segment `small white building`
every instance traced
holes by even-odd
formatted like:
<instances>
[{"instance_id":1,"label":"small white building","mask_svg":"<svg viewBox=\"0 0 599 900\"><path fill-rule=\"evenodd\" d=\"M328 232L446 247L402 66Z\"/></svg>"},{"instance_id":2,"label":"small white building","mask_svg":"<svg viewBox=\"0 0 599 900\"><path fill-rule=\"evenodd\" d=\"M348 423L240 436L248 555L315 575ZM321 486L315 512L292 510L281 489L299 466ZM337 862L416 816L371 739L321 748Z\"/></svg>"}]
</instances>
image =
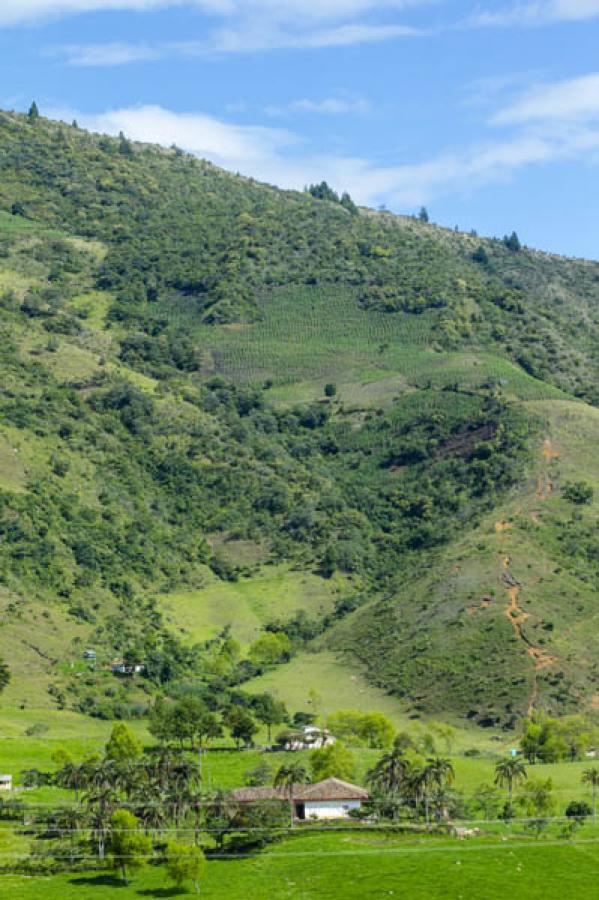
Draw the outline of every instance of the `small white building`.
<instances>
[{"instance_id":1,"label":"small white building","mask_svg":"<svg viewBox=\"0 0 599 900\"><path fill-rule=\"evenodd\" d=\"M296 731L291 731L287 733L287 739L284 744L284 749L288 751L294 751L310 749L317 749L329 746L335 743L336 739L327 729L312 725L307 725Z\"/></svg>"},{"instance_id":2,"label":"small white building","mask_svg":"<svg viewBox=\"0 0 599 900\"><path fill-rule=\"evenodd\" d=\"M339 779L332 777L315 784L301 787L294 794L294 800L297 818L301 820L324 820L348 818L351 811L360 809L363 802L369 800L369 794L365 789Z\"/></svg>"},{"instance_id":3,"label":"small white building","mask_svg":"<svg viewBox=\"0 0 599 900\"><path fill-rule=\"evenodd\" d=\"M359 810L363 802L369 800L369 794L365 789L333 777L314 784L297 786L293 791L292 797L295 817L298 821L343 819L348 818L352 810ZM287 789L282 787L248 787L231 791L231 799L241 804L255 803L267 800L277 800L288 802Z\"/></svg>"},{"instance_id":4,"label":"small white building","mask_svg":"<svg viewBox=\"0 0 599 900\"><path fill-rule=\"evenodd\" d=\"M143 673L145 670L145 665L140 663L132 664L123 659L114 659L111 664L111 670L114 675L127 676Z\"/></svg>"},{"instance_id":5,"label":"small white building","mask_svg":"<svg viewBox=\"0 0 599 900\"><path fill-rule=\"evenodd\" d=\"M12 791L13 787L12 775L8 774L0 774L0 791Z\"/></svg>"}]
</instances>

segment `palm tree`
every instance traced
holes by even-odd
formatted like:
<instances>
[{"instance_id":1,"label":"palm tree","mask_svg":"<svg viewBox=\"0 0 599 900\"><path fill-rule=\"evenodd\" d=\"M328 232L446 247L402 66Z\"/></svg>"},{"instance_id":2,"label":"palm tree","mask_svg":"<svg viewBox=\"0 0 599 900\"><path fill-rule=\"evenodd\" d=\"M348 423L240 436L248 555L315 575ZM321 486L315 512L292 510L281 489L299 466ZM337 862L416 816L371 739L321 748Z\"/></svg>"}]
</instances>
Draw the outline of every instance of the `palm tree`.
<instances>
[{"instance_id":1,"label":"palm tree","mask_svg":"<svg viewBox=\"0 0 599 900\"><path fill-rule=\"evenodd\" d=\"M76 803L79 803L79 790L86 786L86 781L87 773L85 764L76 764L72 762L68 762L60 769L56 776L57 784L62 787L74 790Z\"/></svg>"},{"instance_id":2,"label":"palm tree","mask_svg":"<svg viewBox=\"0 0 599 900\"><path fill-rule=\"evenodd\" d=\"M412 781L417 797L424 803L425 819L427 830L430 824L430 817L429 813L431 796L434 791L437 802L438 813L440 817L444 796L445 787L453 783L455 774L451 760L439 757L428 757L426 764L421 769L415 770Z\"/></svg>"},{"instance_id":3,"label":"palm tree","mask_svg":"<svg viewBox=\"0 0 599 900\"><path fill-rule=\"evenodd\" d=\"M495 767L495 776L494 783L500 787L507 787L508 791L508 801L510 808L512 804L513 790L514 786L525 781L527 777L526 768L523 762L515 757L510 758L498 761Z\"/></svg>"},{"instance_id":4,"label":"palm tree","mask_svg":"<svg viewBox=\"0 0 599 900\"><path fill-rule=\"evenodd\" d=\"M86 776L86 803L92 817L93 827L98 843L98 854L100 859L104 859L107 833L110 817L118 805L119 799L118 793L119 779L118 769L112 760L102 760L96 763L90 763Z\"/></svg>"},{"instance_id":5,"label":"palm tree","mask_svg":"<svg viewBox=\"0 0 599 900\"><path fill-rule=\"evenodd\" d=\"M282 787L286 788L289 802L291 826L293 827L294 823L294 807L293 798L294 786L307 783L308 778L308 774L305 766L301 762L297 761L292 763L282 765L275 775L273 783L275 787Z\"/></svg>"},{"instance_id":6,"label":"palm tree","mask_svg":"<svg viewBox=\"0 0 599 900\"><path fill-rule=\"evenodd\" d=\"M383 755L366 775L367 782L381 791L388 797L392 799L393 807L393 818L396 818L398 810L397 801L397 794L405 785L412 768L410 761L405 758L403 747L394 745L392 749Z\"/></svg>"},{"instance_id":7,"label":"palm tree","mask_svg":"<svg viewBox=\"0 0 599 900\"><path fill-rule=\"evenodd\" d=\"M596 811L597 789L599 785L599 768L595 767L584 770L582 777L582 783L585 784L590 785L592 789L592 799L593 821L594 825L596 822Z\"/></svg>"},{"instance_id":8,"label":"palm tree","mask_svg":"<svg viewBox=\"0 0 599 900\"><path fill-rule=\"evenodd\" d=\"M449 759L440 757L432 757L427 759L427 763L423 771L423 781L426 792L425 799L425 804L427 812L427 823L428 821L428 794L432 791L436 791L437 809L437 818L440 819L443 807L445 788L453 784L455 777L455 772L452 764Z\"/></svg>"},{"instance_id":9,"label":"palm tree","mask_svg":"<svg viewBox=\"0 0 599 900\"><path fill-rule=\"evenodd\" d=\"M104 859L110 819L113 812L118 808L119 797L111 787L100 787L90 791L86 796L87 804L92 825L92 830L98 844L98 855L100 860Z\"/></svg>"}]
</instances>

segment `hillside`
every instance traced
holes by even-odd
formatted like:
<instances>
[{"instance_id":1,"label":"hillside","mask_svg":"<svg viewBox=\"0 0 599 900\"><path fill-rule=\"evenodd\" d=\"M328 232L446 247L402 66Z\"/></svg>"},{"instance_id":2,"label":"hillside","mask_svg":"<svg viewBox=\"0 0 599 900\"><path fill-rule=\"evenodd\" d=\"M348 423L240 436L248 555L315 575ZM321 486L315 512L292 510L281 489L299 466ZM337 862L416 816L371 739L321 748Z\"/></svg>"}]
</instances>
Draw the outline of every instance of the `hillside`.
<instances>
[{"instance_id":1,"label":"hillside","mask_svg":"<svg viewBox=\"0 0 599 900\"><path fill-rule=\"evenodd\" d=\"M561 712L597 705L597 500L567 497L570 482L599 487L599 465L593 455L599 420L599 263L565 259L404 218L283 191L229 174L180 152L89 134L75 127L3 113L0 117L0 370L4 389L0 398L0 650L13 674L2 704L68 708L102 717L139 715L154 694L189 688L225 694L264 676L247 649L265 630L289 636L293 667L310 651L369 677L373 688L396 696L407 714L445 713L488 725L514 725L517 717L538 706ZM103 666L116 654L145 660L146 677L117 685ZM87 645L99 654L94 672L81 662ZM269 686L287 677L284 664L267 674Z\"/></svg>"}]
</instances>

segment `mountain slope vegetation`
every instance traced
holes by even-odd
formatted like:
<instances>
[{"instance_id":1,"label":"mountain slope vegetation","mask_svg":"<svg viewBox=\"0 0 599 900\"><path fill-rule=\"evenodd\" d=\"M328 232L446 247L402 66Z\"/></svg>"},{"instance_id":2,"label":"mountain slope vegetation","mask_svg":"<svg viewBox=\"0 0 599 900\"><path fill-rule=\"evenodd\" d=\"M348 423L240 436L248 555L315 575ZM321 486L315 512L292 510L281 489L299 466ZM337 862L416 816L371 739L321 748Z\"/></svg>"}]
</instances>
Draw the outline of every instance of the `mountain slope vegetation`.
<instances>
[{"instance_id":1,"label":"mountain slope vegetation","mask_svg":"<svg viewBox=\"0 0 599 900\"><path fill-rule=\"evenodd\" d=\"M0 650L14 672L11 699L40 704L40 682L48 702L103 716L141 713L154 693L179 691L194 678L212 692L232 690L260 673L243 642L257 627L288 636L292 653L320 646L334 649L416 713L444 710L487 724L510 725L537 705L559 712L594 704L595 654L588 632L596 616L596 505L561 496L568 483L599 481L592 461L599 368L599 264L560 258L390 215L273 188L225 172L181 152L92 134L55 122L2 113L0 117L0 362L0 585L4 610ZM144 659L145 678L114 688L102 667L81 669L81 653L89 644L103 665L115 656ZM222 663L231 629L242 641L234 662ZM287 573L265 604L261 592L278 570ZM569 423L575 423L577 451L564 452ZM539 449L559 437L559 458Z\"/></svg>"}]
</instances>

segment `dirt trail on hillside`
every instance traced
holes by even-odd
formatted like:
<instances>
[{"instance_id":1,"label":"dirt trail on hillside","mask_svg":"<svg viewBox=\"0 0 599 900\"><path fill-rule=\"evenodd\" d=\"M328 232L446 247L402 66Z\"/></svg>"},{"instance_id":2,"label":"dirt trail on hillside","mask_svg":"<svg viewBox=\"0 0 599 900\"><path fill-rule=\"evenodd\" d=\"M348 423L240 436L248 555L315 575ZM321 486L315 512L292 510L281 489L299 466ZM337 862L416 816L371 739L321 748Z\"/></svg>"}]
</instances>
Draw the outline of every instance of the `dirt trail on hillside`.
<instances>
[{"instance_id":1,"label":"dirt trail on hillside","mask_svg":"<svg viewBox=\"0 0 599 900\"><path fill-rule=\"evenodd\" d=\"M544 470L540 472L537 481L537 488L536 495L539 500L544 500L551 496L554 490L554 484L549 470L553 460L559 458L560 454L554 450L551 439L548 437L544 440L542 453L544 462Z\"/></svg>"},{"instance_id":2,"label":"dirt trail on hillside","mask_svg":"<svg viewBox=\"0 0 599 900\"><path fill-rule=\"evenodd\" d=\"M524 646L527 653L534 665L533 674L533 685L528 704L527 712L529 716L533 713L538 695L538 673L556 663L558 658L543 648L534 646L523 631L523 626L531 616L519 606L519 600L522 589L521 585L517 583L509 571L509 566L511 561L509 557L503 556L502 561L504 572L502 579L506 585L509 601L504 613L508 618L513 628L517 638Z\"/></svg>"},{"instance_id":3,"label":"dirt trail on hillside","mask_svg":"<svg viewBox=\"0 0 599 900\"><path fill-rule=\"evenodd\" d=\"M538 673L556 663L558 658L541 647L534 646L524 632L523 627L531 615L520 607L522 585L511 572L511 556L502 551L500 555L501 567L501 580L507 592L508 604L504 610L518 640L523 646L533 665L533 681L531 694L528 703L527 714L531 715L535 708L539 692ZM553 460L559 457L559 453L554 450L550 438L545 438L542 451L544 463L544 471L540 473L537 483L537 499L546 500L553 491L554 487L549 468ZM502 521L495 523L495 530L498 540L502 543L511 538L509 532L514 526L510 523ZM538 512L532 512L533 521L538 522Z\"/></svg>"}]
</instances>

